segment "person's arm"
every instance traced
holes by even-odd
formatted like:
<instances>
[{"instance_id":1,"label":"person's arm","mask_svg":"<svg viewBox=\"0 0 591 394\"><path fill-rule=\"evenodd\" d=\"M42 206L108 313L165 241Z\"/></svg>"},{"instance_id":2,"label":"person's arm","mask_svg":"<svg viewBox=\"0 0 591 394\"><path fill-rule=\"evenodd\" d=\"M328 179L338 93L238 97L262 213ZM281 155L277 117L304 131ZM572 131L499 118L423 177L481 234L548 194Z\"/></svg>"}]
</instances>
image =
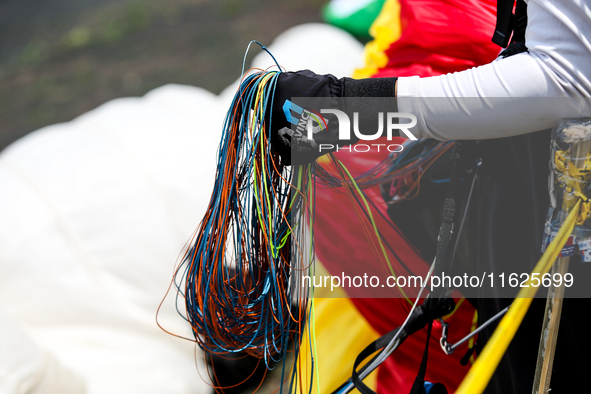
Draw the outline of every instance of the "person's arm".
<instances>
[{"instance_id":1,"label":"person's arm","mask_svg":"<svg viewBox=\"0 0 591 394\"><path fill-rule=\"evenodd\" d=\"M555 2L548 0L530 0L528 7L528 27L526 33L526 41L529 51L498 60L486 65L455 73L428 78L408 77L394 80L394 89L390 90L390 81L382 80L388 87L385 91L397 96L397 107L391 111L410 113L417 117L418 123L412 130L414 135L421 138L434 138L442 140L463 139L483 139L505 137L532 132L552 127L559 118L591 116L588 99L591 94L591 10L583 4L570 0ZM375 86L372 78L354 82L358 88L340 90L347 97L372 97L372 90L363 86ZM300 91L292 96L306 96Z\"/></svg>"},{"instance_id":2,"label":"person's arm","mask_svg":"<svg viewBox=\"0 0 591 394\"><path fill-rule=\"evenodd\" d=\"M490 64L461 72L437 77L423 78L402 78L398 79L397 94L398 111L413 113L419 121L413 131L418 138L433 138L441 140L483 139L506 137L533 132L550 128L561 118L591 116L590 101L583 97L588 97L590 93L577 89L573 83L566 83L554 69L531 53L522 53Z\"/></svg>"},{"instance_id":3,"label":"person's arm","mask_svg":"<svg viewBox=\"0 0 591 394\"><path fill-rule=\"evenodd\" d=\"M482 139L504 137L536 131L552 127L559 118L591 116L587 99L591 94L591 12L584 5L569 1L552 2L547 0L530 0L528 4L528 25L526 33L527 52L497 60L489 64L464 71L435 77L421 78L416 77L400 78L397 83L398 111L414 113L418 118L418 124L414 131L418 136L445 140L452 139Z\"/></svg>"}]
</instances>

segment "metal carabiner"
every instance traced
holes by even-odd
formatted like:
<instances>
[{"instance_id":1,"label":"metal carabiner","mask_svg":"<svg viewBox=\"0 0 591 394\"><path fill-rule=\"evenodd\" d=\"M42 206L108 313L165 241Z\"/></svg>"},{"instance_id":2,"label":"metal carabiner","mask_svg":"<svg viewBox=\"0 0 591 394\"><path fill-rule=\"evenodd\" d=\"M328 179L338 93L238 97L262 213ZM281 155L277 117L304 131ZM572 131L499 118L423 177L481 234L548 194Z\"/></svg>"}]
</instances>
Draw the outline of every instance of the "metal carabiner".
<instances>
[{"instance_id":1,"label":"metal carabiner","mask_svg":"<svg viewBox=\"0 0 591 394\"><path fill-rule=\"evenodd\" d=\"M454 350L447 340L448 329L449 327L449 323L445 322L441 317L440 320L442 327L442 335L440 339L440 345L443 351L448 355L452 354Z\"/></svg>"}]
</instances>

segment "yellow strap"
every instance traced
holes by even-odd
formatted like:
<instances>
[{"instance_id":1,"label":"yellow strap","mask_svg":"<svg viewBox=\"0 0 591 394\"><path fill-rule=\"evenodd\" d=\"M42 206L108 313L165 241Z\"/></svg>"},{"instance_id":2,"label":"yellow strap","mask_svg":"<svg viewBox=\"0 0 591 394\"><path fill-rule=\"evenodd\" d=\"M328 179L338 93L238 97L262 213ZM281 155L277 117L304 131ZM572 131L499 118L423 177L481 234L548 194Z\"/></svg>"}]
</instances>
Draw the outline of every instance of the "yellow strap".
<instances>
[{"instance_id":1,"label":"yellow strap","mask_svg":"<svg viewBox=\"0 0 591 394\"><path fill-rule=\"evenodd\" d=\"M490 339L462 382L455 394L479 394L483 392L520 325L538 289L531 284L531 276L527 283L528 287L522 287L510 308L501 321ZM531 273L538 273L542 276L549 271L573 231L581 204L580 199L571 211L554 239Z\"/></svg>"}]
</instances>

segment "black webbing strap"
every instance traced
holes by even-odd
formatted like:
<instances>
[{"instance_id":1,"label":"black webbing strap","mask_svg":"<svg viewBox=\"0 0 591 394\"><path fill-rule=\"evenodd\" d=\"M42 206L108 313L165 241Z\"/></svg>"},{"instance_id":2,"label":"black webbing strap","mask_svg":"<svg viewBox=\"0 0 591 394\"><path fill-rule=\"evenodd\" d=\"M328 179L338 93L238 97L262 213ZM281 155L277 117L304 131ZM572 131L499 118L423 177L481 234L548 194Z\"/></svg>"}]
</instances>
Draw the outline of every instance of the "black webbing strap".
<instances>
[{"instance_id":1,"label":"black webbing strap","mask_svg":"<svg viewBox=\"0 0 591 394\"><path fill-rule=\"evenodd\" d=\"M388 344L400 329L400 327L379 338L366 347L356 358L353 368L351 380L361 394L375 394L375 392L365 385L359 375L364 372L367 368L379 355L377 355L370 361L363 366L358 373L357 368L359 364L372 354L388 345ZM399 336L401 343L407 338L407 334L404 330Z\"/></svg>"},{"instance_id":2,"label":"black webbing strap","mask_svg":"<svg viewBox=\"0 0 591 394\"><path fill-rule=\"evenodd\" d=\"M458 199L459 195L459 184L461 180L460 146L460 142L456 141L452 153L452 164L449 184L444 202L442 214L442 223L439 231L436 251L435 266L433 270L433 276L440 276L445 267L449 267L447 263L450 257L448 251L453 234L454 226L454 222L456 215L456 207L459 203ZM439 299L444 289L442 287L437 289L431 294L431 298L435 299Z\"/></svg>"},{"instance_id":3,"label":"black webbing strap","mask_svg":"<svg viewBox=\"0 0 591 394\"><path fill-rule=\"evenodd\" d=\"M513 33L513 38L510 42L523 42L525 39L525 31L527 24L527 6L524 0L497 0L497 20L494 33L492 38L492 42L506 49ZM514 4L516 12L514 16L513 12Z\"/></svg>"},{"instance_id":4,"label":"black webbing strap","mask_svg":"<svg viewBox=\"0 0 591 394\"><path fill-rule=\"evenodd\" d=\"M354 363L351 380L356 388L360 391L361 394L375 394L375 392L365 385L359 375L365 371L366 369L378 355L377 355L369 362L364 365L358 373L356 368L368 357L375 352L385 347L394 337L400 329L399 327L379 338L366 347L357 357ZM416 308L402 331L400 332L399 336L401 343L410 335L419 330L429 323L429 319L427 305L423 304Z\"/></svg>"},{"instance_id":5,"label":"black webbing strap","mask_svg":"<svg viewBox=\"0 0 591 394\"><path fill-rule=\"evenodd\" d=\"M520 53L525 52L528 50L524 42L513 42L505 49L499 54L499 57L504 58Z\"/></svg>"},{"instance_id":6,"label":"black webbing strap","mask_svg":"<svg viewBox=\"0 0 591 394\"><path fill-rule=\"evenodd\" d=\"M517 0L516 4L515 13L515 24L513 33L513 37L510 43L521 42L525 42L525 33L527 25L528 18L527 17L527 5L524 0Z\"/></svg>"},{"instance_id":7,"label":"black webbing strap","mask_svg":"<svg viewBox=\"0 0 591 394\"><path fill-rule=\"evenodd\" d=\"M426 344L424 349L423 356L421 362L420 367L410 392L410 394L425 394L425 378L428 356L428 352L433 322L431 318L428 323Z\"/></svg>"},{"instance_id":8,"label":"black webbing strap","mask_svg":"<svg viewBox=\"0 0 591 394\"><path fill-rule=\"evenodd\" d=\"M514 0L497 0L497 19L494 33L492 38L492 42L504 48L508 45L513 30L514 18L513 12Z\"/></svg>"},{"instance_id":9,"label":"black webbing strap","mask_svg":"<svg viewBox=\"0 0 591 394\"><path fill-rule=\"evenodd\" d=\"M446 298L439 301L427 299L425 303L416 308L399 336L401 343L410 335L429 325L428 332L428 338L430 337L430 333L433 320L443 316L454 310L455 306L454 300L450 298ZM351 380L354 385L361 394L377 394L362 382L360 376L378 355L368 362L358 371L357 369L360 364L372 354L388 345L400 329L399 327L379 338L366 347L357 357L354 363ZM422 372L423 380L426 369L426 358L424 353L419 374ZM338 392L346 383L334 391Z\"/></svg>"}]
</instances>

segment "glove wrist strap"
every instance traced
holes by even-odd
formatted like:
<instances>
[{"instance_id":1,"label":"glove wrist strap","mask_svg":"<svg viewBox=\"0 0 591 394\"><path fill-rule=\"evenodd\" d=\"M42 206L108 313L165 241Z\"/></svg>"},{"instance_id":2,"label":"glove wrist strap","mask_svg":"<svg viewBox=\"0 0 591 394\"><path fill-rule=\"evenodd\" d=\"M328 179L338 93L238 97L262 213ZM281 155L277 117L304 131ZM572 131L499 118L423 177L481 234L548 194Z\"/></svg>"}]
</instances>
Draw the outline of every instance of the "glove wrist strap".
<instances>
[{"instance_id":1,"label":"glove wrist strap","mask_svg":"<svg viewBox=\"0 0 591 394\"><path fill-rule=\"evenodd\" d=\"M395 97L395 85L398 78L394 77L390 78L373 78L361 79L343 78L343 97Z\"/></svg>"}]
</instances>

